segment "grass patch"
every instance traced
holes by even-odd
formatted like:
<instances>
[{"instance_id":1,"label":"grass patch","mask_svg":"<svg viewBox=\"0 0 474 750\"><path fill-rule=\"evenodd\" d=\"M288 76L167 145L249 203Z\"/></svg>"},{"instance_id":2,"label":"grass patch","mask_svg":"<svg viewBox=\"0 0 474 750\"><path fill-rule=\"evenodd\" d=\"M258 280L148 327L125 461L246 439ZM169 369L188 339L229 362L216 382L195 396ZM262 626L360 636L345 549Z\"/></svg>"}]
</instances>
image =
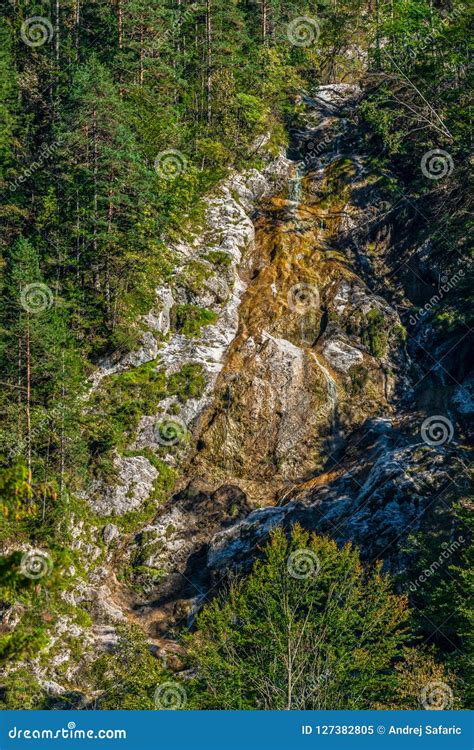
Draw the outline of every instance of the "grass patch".
<instances>
[{"instance_id":1,"label":"grass patch","mask_svg":"<svg viewBox=\"0 0 474 750\"><path fill-rule=\"evenodd\" d=\"M232 264L232 258L230 254L224 251L216 250L211 250L202 257L211 263L221 269L225 269L229 268Z\"/></svg>"},{"instance_id":2,"label":"grass patch","mask_svg":"<svg viewBox=\"0 0 474 750\"><path fill-rule=\"evenodd\" d=\"M189 337L195 337L199 335L202 327L214 323L218 319L218 315L211 310L190 304L180 304L174 306L171 310L171 318L175 330Z\"/></svg>"},{"instance_id":3,"label":"grass patch","mask_svg":"<svg viewBox=\"0 0 474 750\"><path fill-rule=\"evenodd\" d=\"M107 380L91 400L85 419L84 426L93 463L101 475L113 475L113 450L124 451L135 434L142 416L156 413L162 400L168 396L175 396L183 403L190 398L199 398L202 394L206 383L202 366L198 364L186 363L180 371L168 377L163 371L157 370L157 361L153 361L129 371L112 376Z\"/></svg>"}]
</instances>

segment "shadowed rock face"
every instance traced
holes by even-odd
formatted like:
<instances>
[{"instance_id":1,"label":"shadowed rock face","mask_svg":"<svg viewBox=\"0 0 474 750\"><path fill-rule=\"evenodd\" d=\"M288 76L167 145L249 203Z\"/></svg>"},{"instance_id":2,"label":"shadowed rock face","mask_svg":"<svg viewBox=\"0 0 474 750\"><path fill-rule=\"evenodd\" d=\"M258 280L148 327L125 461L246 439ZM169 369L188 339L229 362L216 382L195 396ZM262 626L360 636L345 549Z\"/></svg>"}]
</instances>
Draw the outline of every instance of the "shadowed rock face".
<instances>
[{"instance_id":1,"label":"shadowed rock face","mask_svg":"<svg viewBox=\"0 0 474 750\"><path fill-rule=\"evenodd\" d=\"M200 361L208 376L204 397L181 406L180 416L193 434L187 450L164 458L181 464L185 478L156 518L136 535L127 551L141 568L160 572L144 589L143 596L127 597L131 612L153 638L160 638L187 622L230 571L249 567L275 525L290 529L295 523L360 547L365 560L383 559L387 568L400 571L405 561L403 547L407 535L428 524L446 524L454 495L465 487L463 453L448 442L422 439L420 404L434 398L439 386L434 375L424 378L409 356L398 312L410 303L402 283L392 290L386 283L398 261L392 250L393 227L380 217L386 213L357 121L358 88L341 85L322 87L315 98L305 101L304 123L293 132L287 160L277 170L282 187L272 198L264 185L249 185L239 177L224 202L211 208L214 234L221 227L225 245L233 257L233 294L216 324L207 327L196 340L174 334L160 351L161 365L176 373L184 362ZM437 413L452 417L455 409L463 420L469 409L469 388L445 386ZM155 449L153 426L156 415L143 417L134 448ZM148 322L170 329L168 297L162 311L148 317ZM195 301L176 283L172 294L182 302ZM214 282L205 293L223 296ZM194 253L202 253L201 240L192 243ZM246 238L246 253L238 236L241 229ZM258 206L250 223L251 206Z\"/></svg>"},{"instance_id":2,"label":"shadowed rock face","mask_svg":"<svg viewBox=\"0 0 474 750\"><path fill-rule=\"evenodd\" d=\"M329 535L341 544L351 542L360 547L364 559L373 562L378 559L385 559L385 567L397 573L404 564L403 544L409 534L414 533L428 523L442 525L448 523L453 500L468 489L468 480L463 471L462 456L452 447L437 449L415 441L385 420L369 420L350 440L347 459L342 461L338 470L328 474L326 483L322 485L315 480L302 484L291 493L283 505L254 512L241 521L215 535L209 546L207 561L211 580L216 580L229 568L246 569L275 525L280 525L289 530L296 523L316 532ZM458 480L453 487L452 478L458 475Z\"/></svg>"}]
</instances>

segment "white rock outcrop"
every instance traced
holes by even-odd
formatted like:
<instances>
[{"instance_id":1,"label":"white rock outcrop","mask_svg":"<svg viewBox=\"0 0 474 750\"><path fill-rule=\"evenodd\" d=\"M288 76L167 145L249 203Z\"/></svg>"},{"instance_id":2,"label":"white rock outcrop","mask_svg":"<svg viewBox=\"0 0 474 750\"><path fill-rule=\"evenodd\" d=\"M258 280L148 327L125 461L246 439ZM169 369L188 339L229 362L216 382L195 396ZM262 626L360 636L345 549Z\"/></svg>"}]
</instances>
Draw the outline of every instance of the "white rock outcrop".
<instances>
[{"instance_id":1,"label":"white rock outcrop","mask_svg":"<svg viewBox=\"0 0 474 750\"><path fill-rule=\"evenodd\" d=\"M119 515L138 508L148 497L152 491L154 482L158 476L158 471L149 460L142 456L127 457L125 458L117 455L114 461L119 480L114 484L103 481L94 481L89 488L88 498L93 511L99 515Z\"/></svg>"},{"instance_id":2,"label":"white rock outcrop","mask_svg":"<svg viewBox=\"0 0 474 750\"><path fill-rule=\"evenodd\" d=\"M362 363L363 359L363 355L360 350L346 343L340 338L334 338L326 342L323 349L323 354L325 358L334 369L345 373L354 365Z\"/></svg>"}]
</instances>

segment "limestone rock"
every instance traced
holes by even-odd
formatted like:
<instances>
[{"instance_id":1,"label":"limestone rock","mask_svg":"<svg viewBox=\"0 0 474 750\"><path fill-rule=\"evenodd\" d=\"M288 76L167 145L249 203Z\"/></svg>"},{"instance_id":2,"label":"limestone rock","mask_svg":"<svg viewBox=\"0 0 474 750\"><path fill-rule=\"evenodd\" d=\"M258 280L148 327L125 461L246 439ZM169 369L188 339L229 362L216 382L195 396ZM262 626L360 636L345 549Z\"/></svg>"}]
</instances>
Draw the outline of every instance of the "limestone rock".
<instances>
[{"instance_id":1,"label":"limestone rock","mask_svg":"<svg viewBox=\"0 0 474 750\"><path fill-rule=\"evenodd\" d=\"M149 311L146 315L142 317L143 322L147 325L150 330L165 335L169 333L170 327L170 311L175 301L173 295L171 288L168 286L160 286L155 290L156 298L156 307Z\"/></svg>"},{"instance_id":2,"label":"limestone rock","mask_svg":"<svg viewBox=\"0 0 474 750\"><path fill-rule=\"evenodd\" d=\"M354 365L359 364L363 361L363 355L361 351L351 346L342 340L337 338L325 342L323 350L323 355L329 362L333 368L345 373Z\"/></svg>"},{"instance_id":3,"label":"limestone rock","mask_svg":"<svg viewBox=\"0 0 474 750\"><path fill-rule=\"evenodd\" d=\"M109 523L103 529L102 533L103 539L106 544L110 544L110 542L114 540L119 534L118 528L113 524Z\"/></svg>"},{"instance_id":4,"label":"limestone rock","mask_svg":"<svg viewBox=\"0 0 474 750\"><path fill-rule=\"evenodd\" d=\"M153 488L154 482L158 476L158 471L144 456L126 457L116 456L114 464L118 475L116 484L99 481L94 482L89 491L89 501L94 512L102 516L122 514L140 507L149 496Z\"/></svg>"}]
</instances>

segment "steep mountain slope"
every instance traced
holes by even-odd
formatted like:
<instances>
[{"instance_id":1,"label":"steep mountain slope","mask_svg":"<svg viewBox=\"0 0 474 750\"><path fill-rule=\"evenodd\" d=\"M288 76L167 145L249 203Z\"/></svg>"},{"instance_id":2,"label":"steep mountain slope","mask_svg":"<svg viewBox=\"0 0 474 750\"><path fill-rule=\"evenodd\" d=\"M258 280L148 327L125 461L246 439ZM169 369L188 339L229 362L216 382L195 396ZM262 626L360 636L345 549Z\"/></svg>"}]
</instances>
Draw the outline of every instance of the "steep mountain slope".
<instances>
[{"instance_id":1,"label":"steep mountain slope","mask_svg":"<svg viewBox=\"0 0 474 750\"><path fill-rule=\"evenodd\" d=\"M156 304L142 319L142 348L124 356L104 359L91 378L84 414L100 415L107 428L117 414L131 416L122 445L114 451L112 464L96 476L82 496L91 512L74 523L72 549L83 559L84 573L63 592L68 605L88 610L92 623L80 627L65 615L44 654L29 661L42 685L55 697L75 687L82 665L72 657L77 640L89 660L117 644L117 625L134 622L145 632L156 653L169 657L181 650L176 637L234 570L247 570L275 525L289 529L296 523L342 542L353 541L367 561L383 560L386 568L410 578L409 537L421 530L442 534L447 543L460 532L451 508L467 491L469 453L463 443L472 407L467 349L469 331L441 336L410 317L432 294L431 256L414 229L403 235L404 210L390 192L390 178L366 140L359 109L364 92L356 85L335 84L319 87L313 97L302 96L287 156L268 157L264 168L230 176L208 199L203 224L171 249L175 269L169 283L156 289ZM397 256L400 234L404 237L403 258Z\"/></svg>"},{"instance_id":2,"label":"steep mountain slope","mask_svg":"<svg viewBox=\"0 0 474 750\"><path fill-rule=\"evenodd\" d=\"M422 686L445 679L450 706L472 704L467 671L474 662L467 635L473 624L469 596L473 594L472 498L468 486L472 440L472 269L469 242L470 113L469 10L465 0L397 0L385 5L346 0L330 3L271 0L125 0L47 4L18 0L3 5L0 63L0 188L3 200L0 256L0 708L43 707L156 708L154 693L162 679L177 681L197 708L242 706L231 681L216 703L222 674L195 657L224 610L229 614L220 635L241 638L234 589L253 588L258 604L269 592L259 562L279 537L278 573L285 597L288 544L327 552L327 602L341 605L333 564L360 568L361 592L380 562L389 575L378 582L407 626L394 651L385 651L386 636L371 644L375 680L391 671L392 690L367 697L355 707L419 707ZM347 655L342 707L350 707L352 652L358 633L357 617L335 649ZM418 670L421 681L408 702L396 694L405 673ZM262 640L270 643L269 664L284 661L263 633L247 643L259 656ZM302 682L318 684L323 671L302 670ZM248 692L244 705L276 707ZM290 707L314 707L305 691ZM322 603L312 629L317 635L326 612ZM292 580L297 609L306 591ZM320 575L305 582L319 595ZM276 628L284 642L288 624L280 619ZM312 540L295 523L317 532ZM374 620L362 605L361 622ZM318 705L333 705L329 691Z\"/></svg>"},{"instance_id":3,"label":"steep mountain slope","mask_svg":"<svg viewBox=\"0 0 474 750\"><path fill-rule=\"evenodd\" d=\"M240 301L231 298L232 324L226 312L196 340L175 334L159 353L158 365L176 373L186 363L203 364L208 377L204 396L181 405L176 398L161 403L160 410L167 413L167 437L163 440L163 413L143 417L134 448L152 451L166 462L182 467L182 478L163 510L122 549L132 569L131 579L142 586L138 597L122 591L120 598L131 615L154 639L185 623L230 568L249 564L272 527L300 522L306 527L358 545L367 559L382 558L396 572L407 563L402 550L408 536L428 524L448 524L452 502L467 485L463 449L451 443L456 403L452 396L462 390L464 411L468 407L468 391L458 383L446 397L449 411L436 401L434 423L424 421L430 412L418 410L417 403L430 400L436 387L431 378L422 379L412 364L400 315L412 308L408 293L383 288L382 278L373 277L374 245L377 263L389 263L393 240L387 215L383 176L374 171L374 155L366 151L358 118L359 88L340 84L320 88L314 98L302 103L302 122L293 132L290 153L294 164L286 186L273 196L262 198L254 218L256 234L247 251L235 283ZM93 507L121 511L114 488L94 487ZM146 484L146 472L136 463L130 475L129 498ZM250 210L245 194L237 191L235 211ZM228 209L225 228L216 223L216 230L233 231ZM161 315L166 318L171 307L165 293ZM224 237L218 248L227 252L230 241ZM210 305L218 302L207 288ZM189 287L181 299L189 303ZM201 238L194 243L203 254ZM224 335L221 345L216 330Z\"/></svg>"}]
</instances>

